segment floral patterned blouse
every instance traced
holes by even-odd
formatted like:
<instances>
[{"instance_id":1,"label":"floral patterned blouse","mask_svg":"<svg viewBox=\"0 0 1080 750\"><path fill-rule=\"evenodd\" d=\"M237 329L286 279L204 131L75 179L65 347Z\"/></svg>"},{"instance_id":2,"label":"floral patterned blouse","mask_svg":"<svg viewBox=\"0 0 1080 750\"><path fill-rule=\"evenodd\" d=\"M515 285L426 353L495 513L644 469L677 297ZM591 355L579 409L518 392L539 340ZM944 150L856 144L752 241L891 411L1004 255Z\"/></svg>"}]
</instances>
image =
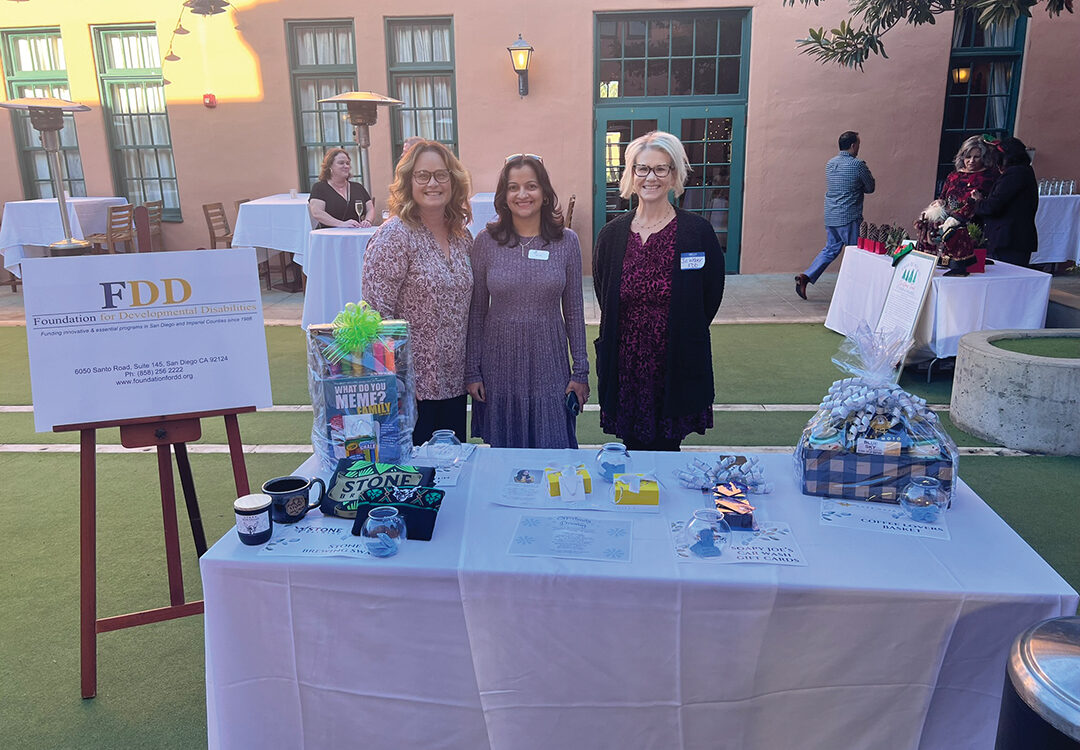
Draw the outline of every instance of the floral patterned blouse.
<instances>
[{"instance_id":1,"label":"floral patterned blouse","mask_svg":"<svg viewBox=\"0 0 1080 750\"><path fill-rule=\"evenodd\" d=\"M472 285L472 275L468 253L473 241L472 235L450 239L450 260L446 258L434 236L426 227L411 228L396 216L379 227L365 249L362 267L363 298L385 318L406 319L410 325L413 365L416 376L416 399L421 400L438 400L456 397L465 393L464 368L467 327Z\"/></svg>"}]
</instances>

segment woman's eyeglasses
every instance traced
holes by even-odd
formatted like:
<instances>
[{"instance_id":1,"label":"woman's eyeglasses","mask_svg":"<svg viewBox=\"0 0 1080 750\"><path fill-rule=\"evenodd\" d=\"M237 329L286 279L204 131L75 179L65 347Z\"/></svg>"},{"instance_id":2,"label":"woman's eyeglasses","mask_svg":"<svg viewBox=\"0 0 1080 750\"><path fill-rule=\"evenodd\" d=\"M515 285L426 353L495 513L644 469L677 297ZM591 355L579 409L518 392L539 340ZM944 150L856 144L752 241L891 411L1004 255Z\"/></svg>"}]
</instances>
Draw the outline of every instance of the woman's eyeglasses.
<instances>
[{"instance_id":1,"label":"woman's eyeglasses","mask_svg":"<svg viewBox=\"0 0 1080 750\"><path fill-rule=\"evenodd\" d=\"M412 178L415 183L422 185L428 184L433 177L437 183L442 184L449 181L451 174L449 170L443 169L433 171L421 170L412 172Z\"/></svg>"},{"instance_id":2,"label":"woman's eyeglasses","mask_svg":"<svg viewBox=\"0 0 1080 750\"><path fill-rule=\"evenodd\" d=\"M674 168L674 165L668 164L662 164L652 167L642 164L634 164L632 168L633 174L638 177L647 177L651 171L658 178L664 178L668 176Z\"/></svg>"},{"instance_id":3,"label":"woman's eyeglasses","mask_svg":"<svg viewBox=\"0 0 1080 750\"><path fill-rule=\"evenodd\" d=\"M542 156L536 154L526 153L518 153L510 155L505 158L504 163L508 163L516 159L532 159L542 164L543 160Z\"/></svg>"}]
</instances>

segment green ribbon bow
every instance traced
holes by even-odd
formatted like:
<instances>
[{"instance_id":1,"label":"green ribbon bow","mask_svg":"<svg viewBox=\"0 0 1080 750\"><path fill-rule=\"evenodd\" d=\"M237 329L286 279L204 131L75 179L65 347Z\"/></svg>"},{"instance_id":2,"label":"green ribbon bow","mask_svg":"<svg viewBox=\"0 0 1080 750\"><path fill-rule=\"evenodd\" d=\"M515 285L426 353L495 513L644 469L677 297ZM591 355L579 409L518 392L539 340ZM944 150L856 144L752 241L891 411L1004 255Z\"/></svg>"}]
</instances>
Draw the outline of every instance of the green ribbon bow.
<instances>
[{"instance_id":1,"label":"green ribbon bow","mask_svg":"<svg viewBox=\"0 0 1080 750\"><path fill-rule=\"evenodd\" d=\"M913 250L916 243L904 241L891 254L892 261L891 265L893 267L897 266L901 259Z\"/></svg>"},{"instance_id":2,"label":"green ribbon bow","mask_svg":"<svg viewBox=\"0 0 1080 750\"><path fill-rule=\"evenodd\" d=\"M382 319L381 315L364 301L357 303L347 303L344 309L338 313L332 323L334 330L334 344L326 350L325 355L329 362L337 363L353 352L365 350L376 338Z\"/></svg>"}]
</instances>

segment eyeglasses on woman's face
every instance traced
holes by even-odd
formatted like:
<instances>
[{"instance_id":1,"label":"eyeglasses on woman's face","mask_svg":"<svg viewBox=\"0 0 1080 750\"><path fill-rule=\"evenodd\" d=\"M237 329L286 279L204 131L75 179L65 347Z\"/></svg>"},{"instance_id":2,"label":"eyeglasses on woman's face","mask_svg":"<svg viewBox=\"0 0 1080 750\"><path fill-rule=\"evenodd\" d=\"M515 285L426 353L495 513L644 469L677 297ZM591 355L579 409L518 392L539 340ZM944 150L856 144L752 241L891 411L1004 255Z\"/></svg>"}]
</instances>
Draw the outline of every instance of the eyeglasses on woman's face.
<instances>
[{"instance_id":1,"label":"eyeglasses on woman's face","mask_svg":"<svg viewBox=\"0 0 1080 750\"><path fill-rule=\"evenodd\" d=\"M449 181L451 174L449 170L443 169L433 171L423 170L413 171L412 178L415 183L421 185L427 185L433 177L437 183L442 184Z\"/></svg>"},{"instance_id":2,"label":"eyeglasses on woman's face","mask_svg":"<svg viewBox=\"0 0 1080 750\"><path fill-rule=\"evenodd\" d=\"M643 164L634 164L632 168L633 174L638 177L644 178L648 176L650 172L654 174L658 178L662 179L667 177L674 169L674 165L670 164L662 164L654 166L650 166Z\"/></svg>"}]
</instances>

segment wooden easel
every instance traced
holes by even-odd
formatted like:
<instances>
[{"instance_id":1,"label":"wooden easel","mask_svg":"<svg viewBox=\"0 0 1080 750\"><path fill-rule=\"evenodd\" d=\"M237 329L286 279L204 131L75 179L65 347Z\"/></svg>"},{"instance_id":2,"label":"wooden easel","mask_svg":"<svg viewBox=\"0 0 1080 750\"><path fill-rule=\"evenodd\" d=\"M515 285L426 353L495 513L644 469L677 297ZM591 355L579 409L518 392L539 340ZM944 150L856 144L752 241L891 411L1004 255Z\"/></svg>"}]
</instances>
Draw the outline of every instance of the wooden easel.
<instances>
[{"instance_id":1,"label":"wooden easel","mask_svg":"<svg viewBox=\"0 0 1080 750\"><path fill-rule=\"evenodd\" d=\"M207 547L185 443L201 438L201 418L224 416L237 497L248 494L249 486L237 419L238 414L256 411L254 405L229 409L141 418L54 426L54 432L80 431L80 579L81 687L83 699L96 696L97 676L96 634L203 613L203 601L185 602L170 446L174 451L197 554L201 557ZM98 619L96 596L96 429L119 427L123 446L129 448L156 447L163 519L170 601L170 606Z\"/></svg>"}]
</instances>

